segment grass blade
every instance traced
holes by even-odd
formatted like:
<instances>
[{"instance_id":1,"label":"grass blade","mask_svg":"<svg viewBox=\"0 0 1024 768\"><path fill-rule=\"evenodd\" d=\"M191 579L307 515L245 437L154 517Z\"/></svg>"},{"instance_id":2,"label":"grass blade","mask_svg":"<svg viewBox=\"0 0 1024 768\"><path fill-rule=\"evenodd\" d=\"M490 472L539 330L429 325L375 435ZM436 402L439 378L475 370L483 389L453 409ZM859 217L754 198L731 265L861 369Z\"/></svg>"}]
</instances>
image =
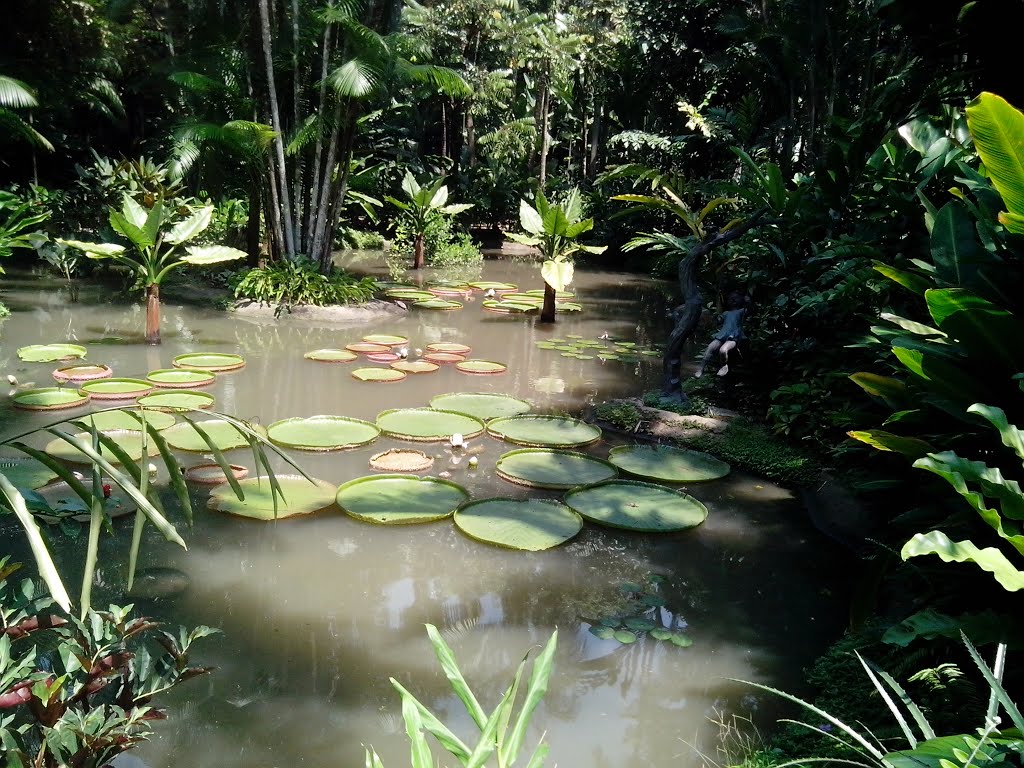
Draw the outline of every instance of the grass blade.
<instances>
[{"instance_id":1,"label":"grass blade","mask_svg":"<svg viewBox=\"0 0 1024 768\"><path fill-rule=\"evenodd\" d=\"M172 488L185 516L187 523L191 526L193 522L193 509L187 485L185 483L180 464L172 452L165 439L150 423L143 421L144 429L143 445L145 450L146 441L151 439L156 446L163 462L168 471ZM148 472L144 474L148 477Z\"/></svg>"},{"instance_id":2,"label":"grass blade","mask_svg":"<svg viewBox=\"0 0 1024 768\"><path fill-rule=\"evenodd\" d=\"M423 725L416 707L409 699L403 698L402 714L405 721L407 734L410 740L411 754L411 768L433 768L432 758L429 746L426 741L422 731Z\"/></svg>"},{"instance_id":3,"label":"grass blade","mask_svg":"<svg viewBox=\"0 0 1024 768\"><path fill-rule=\"evenodd\" d=\"M240 485L222 451L217 447L215 443L206 431L196 422L182 413L182 418L193 427L207 445L216 462L224 473L227 481L238 499L241 500L244 498L244 493Z\"/></svg>"},{"instance_id":4,"label":"grass blade","mask_svg":"<svg viewBox=\"0 0 1024 768\"><path fill-rule=\"evenodd\" d=\"M890 686L907 708L920 729L924 740L936 739L936 734L922 711L893 677L872 663L868 662L876 674Z\"/></svg>"},{"instance_id":5,"label":"grass blade","mask_svg":"<svg viewBox=\"0 0 1024 768\"><path fill-rule=\"evenodd\" d=\"M91 500L91 493L72 471L49 455L37 449L20 442L11 442L10 446L38 461L55 473L63 482L67 483L71 489L84 503L89 504Z\"/></svg>"},{"instance_id":6,"label":"grass blade","mask_svg":"<svg viewBox=\"0 0 1024 768\"><path fill-rule=\"evenodd\" d=\"M1005 709L1015 728L1024 730L1024 718L999 681L992 671L981 657L977 650L962 631L961 636L973 660L990 686L991 693Z\"/></svg>"},{"instance_id":7,"label":"grass blade","mask_svg":"<svg viewBox=\"0 0 1024 768\"><path fill-rule=\"evenodd\" d=\"M515 761L524 740L529 723L536 708L546 693L552 669L558 634L557 629L552 635L544 649L534 662L529 685L524 703L508 742L505 746L503 763L507 765Z\"/></svg>"},{"instance_id":8,"label":"grass blade","mask_svg":"<svg viewBox=\"0 0 1024 768\"><path fill-rule=\"evenodd\" d=\"M918 743L917 739L901 711L891 697L874 671L858 652L854 651L855 655L882 699L896 720L912 749L916 748Z\"/></svg>"},{"instance_id":9,"label":"grass blade","mask_svg":"<svg viewBox=\"0 0 1024 768\"><path fill-rule=\"evenodd\" d=\"M463 742L451 731L429 710L395 679L390 677L391 683L399 692L403 699L409 699L418 709L423 727L435 737L442 746L463 764L469 759L471 753L467 745Z\"/></svg>"},{"instance_id":10,"label":"grass blade","mask_svg":"<svg viewBox=\"0 0 1024 768\"><path fill-rule=\"evenodd\" d=\"M476 725L481 731L488 725L488 718L463 676L454 657L452 650L443 639L435 626L431 624L426 624L427 632L433 646L436 655L454 692L463 704Z\"/></svg>"},{"instance_id":11,"label":"grass blade","mask_svg":"<svg viewBox=\"0 0 1024 768\"><path fill-rule=\"evenodd\" d=\"M129 561L127 583L127 589L129 593L132 590L137 567L138 556L141 545L141 541L146 519L145 515L142 511L137 509L134 518L132 538L129 555Z\"/></svg>"},{"instance_id":12,"label":"grass blade","mask_svg":"<svg viewBox=\"0 0 1024 768\"><path fill-rule=\"evenodd\" d=\"M504 736L508 733L508 727L518 694L519 689L525 670L529 654L527 654L520 663L513 678L513 682L507 692L509 705L503 709L496 733L496 737L499 753L499 765L506 766L514 762L515 756L509 761L508 757L509 745Z\"/></svg>"},{"instance_id":13,"label":"grass blade","mask_svg":"<svg viewBox=\"0 0 1024 768\"><path fill-rule=\"evenodd\" d=\"M496 736L497 728L505 710L510 707L511 702L510 697L512 688L510 687L482 728L480 738L470 758L465 765L465 768L481 768L494 752L497 745ZM499 766L505 766L501 761L499 755Z\"/></svg>"},{"instance_id":14,"label":"grass blade","mask_svg":"<svg viewBox=\"0 0 1024 768\"><path fill-rule=\"evenodd\" d=\"M546 759L550 750L549 744L541 743L536 748L530 760L527 764L526 768L539 768L542 766Z\"/></svg>"},{"instance_id":15,"label":"grass blade","mask_svg":"<svg viewBox=\"0 0 1024 768\"><path fill-rule=\"evenodd\" d=\"M829 738L846 748L867 758L872 757L860 747L833 733L821 730L821 728L802 721L798 721L793 719L781 718L776 722L790 724L799 726L808 730L812 731L817 735Z\"/></svg>"},{"instance_id":16,"label":"grass blade","mask_svg":"<svg viewBox=\"0 0 1024 768\"><path fill-rule=\"evenodd\" d=\"M94 578L99 542L99 536L104 520L103 501L104 497L102 477L96 464L92 465L92 495L89 502L90 510L89 530L82 584L80 595L80 617L83 621L91 608L91 589ZM90 437L93 450L99 453L100 449L100 435L93 424L90 431Z\"/></svg>"}]
</instances>

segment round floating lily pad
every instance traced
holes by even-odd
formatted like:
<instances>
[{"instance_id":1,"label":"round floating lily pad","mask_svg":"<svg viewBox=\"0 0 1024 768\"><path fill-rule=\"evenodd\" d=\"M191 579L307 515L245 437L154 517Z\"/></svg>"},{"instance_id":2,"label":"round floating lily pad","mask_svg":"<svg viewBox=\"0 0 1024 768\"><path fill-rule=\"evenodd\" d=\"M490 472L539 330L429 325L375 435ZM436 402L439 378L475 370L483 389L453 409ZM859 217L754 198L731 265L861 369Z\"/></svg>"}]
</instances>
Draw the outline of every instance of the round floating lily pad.
<instances>
[{"instance_id":1,"label":"round floating lily pad","mask_svg":"<svg viewBox=\"0 0 1024 768\"><path fill-rule=\"evenodd\" d=\"M25 362L50 362L68 360L85 357L87 353L86 348L78 345L61 343L31 345L19 348L17 352L19 359Z\"/></svg>"},{"instance_id":2,"label":"round floating lily pad","mask_svg":"<svg viewBox=\"0 0 1024 768\"><path fill-rule=\"evenodd\" d=\"M417 450L401 448L393 448L381 453L376 454L370 458L369 463L370 467L378 471L393 472L416 472L428 470L434 464L434 459L422 452Z\"/></svg>"},{"instance_id":3,"label":"round floating lily pad","mask_svg":"<svg viewBox=\"0 0 1024 768\"><path fill-rule=\"evenodd\" d=\"M471 289L467 287L463 289L452 287L431 287L428 289L431 294L438 297L444 298L465 297L471 292Z\"/></svg>"},{"instance_id":4,"label":"round floating lily pad","mask_svg":"<svg viewBox=\"0 0 1024 768\"><path fill-rule=\"evenodd\" d=\"M399 355L390 351L385 352L371 353L366 355L367 360L375 362L388 363L396 361L400 359Z\"/></svg>"},{"instance_id":5,"label":"round floating lily pad","mask_svg":"<svg viewBox=\"0 0 1024 768\"><path fill-rule=\"evenodd\" d=\"M385 297L397 300L408 301L430 300L436 297L428 291L414 288L405 288L403 289L395 289L389 290L385 293Z\"/></svg>"},{"instance_id":6,"label":"round floating lily pad","mask_svg":"<svg viewBox=\"0 0 1024 768\"><path fill-rule=\"evenodd\" d=\"M583 306L579 303L566 301L558 301L556 304L556 313L571 313L580 312L583 310Z\"/></svg>"},{"instance_id":7,"label":"round floating lily pad","mask_svg":"<svg viewBox=\"0 0 1024 768\"><path fill-rule=\"evenodd\" d=\"M216 380L216 374L210 371L196 370L191 370L183 368L173 368L156 370L147 374L146 381L164 388L181 388L186 389L207 386L213 384Z\"/></svg>"},{"instance_id":8,"label":"round floating lily pad","mask_svg":"<svg viewBox=\"0 0 1024 768\"><path fill-rule=\"evenodd\" d=\"M147 409L143 413L142 409L129 409L127 410L115 410L99 412L82 417L81 421L88 425L95 425L96 429L100 431L120 430L141 431L142 427L141 419L145 418L146 423L158 431L167 429L175 423L175 417L169 413Z\"/></svg>"},{"instance_id":9,"label":"round floating lily pad","mask_svg":"<svg viewBox=\"0 0 1024 768\"><path fill-rule=\"evenodd\" d=\"M12 399L15 407L27 410L57 410L71 408L86 404L90 401L90 395L74 389L68 389L57 387L42 388L25 390L16 394Z\"/></svg>"},{"instance_id":10,"label":"round floating lily pad","mask_svg":"<svg viewBox=\"0 0 1024 768\"><path fill-rule=\"evenodd\" d=\"M530 292L514 292L505 294L500 298L504 301L529 304L537 306L541 306L543 302L543 291L538 295L531 294Z\"/></svg>"},{"instance_id":11,"label":"round floating lily pad","mask_svg":"<svg viewBox=\"0 0 1024 768\"><path fill-rule=\"evenodd\" d=\"M692 639L683 634L676 632L669 638L670 642L676 646L685 648L693 645Z\"/></svg>"},{"instance_id":12,"label":"round floating lily pad","mask_svg":"<svg viewBox=\"0 0 1024 768\"><path fill-rule=\"evenodd\" d=\"M441 367L437 364L422 360L413 361L405 360L400 360L391 363L390 367L401 372L408 373L418 374L436 372Z\"/></svg>"},{"instance_id":13,"label":"round floating lily pad","mask_svg":"<svg viewBox=\"0 0 1024 768\"><path fill-rule=\"evenodd\" d=\"M430 400L430 405L433 409L452 411L465 414L483 420L522 414L529 412L532 407L528 402L502 394L492 393L449 393L436 396Z\"/></svg>"},{"instance_id":14,"label":"round floating lily pad","mask_svg":"<svg viewBox=\"0 0 1024 768\"><path fill-rule=\"evenodd\" d=\"M34 489L42 487L58 477L50 468L33 458L18 456L11 457L0 457L0 471L14 487L22 489Z\"/></svg>"},{"instance_id":15,"label":"round floating lily pad","mask_svg":"<svg viewBox=\"0 0 1024 768\"><path fill-rule=\"evenodd\" d=\"M465 357L463 355L450 352L429 352L422 356L425 361L437 364L459 363L465 361Z\"/></svg>"},{"instance_id":16,"label":"round floating lily pad","mask_svg":"<svg viewBox=\"0 0 1024 768\"><path fill-rule=\"evenodd\" d=\"M208 409L216 402L214 396L204 392L163 391L159 390L139 398L136 403L145 406L170 411L185 411L195 409Z\"/></svg>"},{"instance_id":17,"label":"round floating lily pad","mask_svg":"<svg viewBox=\"0 0 1024 768\"><path fill-rule=\"evenodd\" d=\"M602 360L611 361L619 360L621 359L619 355L612 353L598 353L597 357Z\"/></svg>"},{"instance_id":18,"label":"round floating lily pad","mask_svg":"<svg viewBox=\"0 0 1024 768\"><path fill-rule=\"evenodd\" d=\"M77 522L88 522L91 516L87 505L66 482L59 482L37 489L37 493L43 498L52 510L52 514L41 510L35 513L44 520L53 521L72 519ZM119 488L110 483L108 478L104 478L102 482L111 487L111 493L103 502L104 511L112 518L122 517L135 512L138 506ZM86 482L86 488L91 486Z\"/></svg>"},{"instance_id":19,"label":"round floating lily pad","mask_svg":"<svg viewBox=\"0 0 1024 768\"><path fill-rule=\"evenodd\" d=\"M80 382L108 378L112 375L112 369L106 365L90 364L81 364L60 368L54 371L52 375L54 379L60 382Z\"/></svg>"},{"instance_id":20,"label":"round floating lily pad","mask_svg":"<svg viewBox=\"0 0 1024 768\"><path fill-rule=\"evenodd\" d=\"M532 304L514 301L496 300L485 300L481 305L485 310L495 312L509 314L517 314L533 312L539 310L539 305Z\"/></svg>"},{"instance_id":21,"label":"round floating lily pad","mask_svg":"<svg viewBox=\"0 0 1024 768\"><path fill-rule=\"evenodd\" d=\"M246 447L248 442L244 434L229 421L218 419L197 422L198 427L203 430L219 449L223 451ZM179 450L204 453L210 452L210 447L193 425L187 422L181 422L165 430L163 435L170 446Z\"/></svg>"},{"instance_id":22,"label":"round floating lily pad","mask_svg":"<svg viewBox=\"0 0 1024 768\"><path fill-rule=\"evenodd\" d=\"M218 485L212 492L208 504L210 509L262 521L268 521L313 513L333 506L337 490L336 486L321 480L310 481L300 476L276 475L282 494L278 495L276 510L271 484L268 477L248 478L239 482L244 494L244 500L239 500L229 484Z\"/></svg>"},{"instance_id":23,"label":"round floating lily pad","mask_svg":"<svg viewBox=\"0 0 1024 768\"><path fill-rule=\"evenodd\" d=\"M541 342L536 342L536 346L541 349L549 349L547 350L555 349L557 345L552 342L543 341L539 341Z\"/></svg>"},{"instance_id":24,"label":"round floating lily pad","mask_svg":"<svg viewBox=\"0 0 1024 768\"><path fill-rule=\"evenodd\" d=\"M669 640L673 635L672 631L662 627L656 627L650 631L650 636L657 640Z\"/></svg>"},{"instance_id":25,"label":"round floating lily pad","mask_svg":"<svg viewBox=\"0 0 1024 768\"><path fill-rule=\"evenodd\" d=\"M240 355L225 353L190 353L175 357L172 361L172 366L180 368L195 368L207 371L222 372L237 370L245 366L245 360Z\"/></svg>"},{"instance_id":26,"label":"round floating lily pad","mask_svg":"<svg viewBox=\"0 0 1024 768\"><path fill-rule=\"evenodd\" d=\"M707 508L699 501L684 493L658 485L633 481L615 480L567 492L565 502L588 520L606 526L646 532L664 532L684 530L701 524L707 518Z\"/></svg>"},{"instance_id":27,"label":"round floating lily pad","mask_svg":"<svg viewBox=\"0 0 1024 768\"><path fill-rule=\"evenodd\" d=\"M389 334L372 334L363 337L363 341L368 343L381 345L390 347L401 346L408 343L408 338L399 335Z\"/></svg>"},{"instance_id":28,"label":"round floating lily pad","mask_svg":"<svg viewBox=\"0 0 1024 768\"><path fill-rule=\"evenodd\" d=\"M485 291L492 290L496 292L507 292L516 291L518 287L514 284L504 282L490 281L469 282L470 287L480 291Z\"/></svg>"},{"instance_id":29,"label":"round floating lily pad","mask_svg":"<svg viewBox=\"0 0 1024 768\"><path fill-rule=\"evenodd\" d=\"M227 477L218 463L205 463L189 467L183 472L186 479L199 484L208 485L215 485L227 482ZM244 465L228 464L233 476L238 480L242 480L248 476L249 470Z\"/></svg>"},{"instance_id":30,"label":"round floating lily pad","mask_svg":"<svg viewBox=\"0 0 1024 768\"><path fill-rule=\"evenodd\" d=\"M628 617L623 620L623 624L629 629L637 631L647 631L654 630L658 625L652 620L642 617Z\"/></svg>"},{"instance_id":31,"label":"round floating lily pad","mask_svg":"<svg viewBox=\"0 0 1024 768\"><path fill-rule=\"evenodd\" d=\"M565 505L558 502L540 499L486 499L465 504L456 513L454 519L456 526L464 533L473 539L516 550L539 551L555 547L574 537L582 528L583 522L579 515Z\"/></svg>"},{"instance_id":32,"label":"round floating lily pad","mask_svg":"<svg viewBox=\"0 0 1024 768\"><path fill-rule=\"evenodd\" d=\"M634 633L628 630L616 630L613 635L615 640L623 644L631 644L636 642L638 638Z\"/></svg>"},{"instance_id":33,"label":"round floating lily pad","mask_svg":"<svg viewBox=\"0 0 1024 768\"><path fill-rule=\"evenodd\" d=\"M319 362L334 363L343 363L352 361L358 359L358 355L351 351L344 349L320 349L309 352L304 355L305 358Z\"/></svg>"},{"instance_id":34,"label":"round floating lily pad","mask_svg":"<svg viewBox=\"0 0 1024 768\"><path fill-rule=\"evenodd\" d=\"M336 498L338 506L349 515L362 521L383 524L408 524L435 521L451 516L459 506L469 500L469 494L464 488L452 482L432 477L419 477L397 474L386 474L358 478L340 486Z\"/></svg>"},{"instance_id":35,"label":"round floating lily pad","mask_svg":"<svg viewBox=\"0 0 1024 768\"><path fill-rule=\"evenodd\" d=\"M348 417L332 415L320 415L304 418L292 418L276 421L267 428L269 439L282 446L311 451L327 451L351 448L368 444L378 437L381 430L372 423Z\"/></svg>"},{"instance_id":36,"label":"round floating lily pad","mask_svg":"<svg viewBox=\"0 0 1024 768\"><path fill-rule=\"evenodd\" d=\"M537 447L568 448L586 445L599 440L602 434L600 428L579 420L567 417L543 415L522 415L492 420L488 425L488 432L494 436L512 443Z\"/></svg>"},{"instance_id":37,"label":"round floating lily pad","mask_svg":"<svg viewBox=\"0 0 1024 768\"><path fill-rule=\"evenodd\" d=\"M143 380L128 378L109 378L85 383L81 385L81 390L88 393L91 397L97 400L121 400L134 398L150 393L154 388L154 384Z\"/></svg>"},{"instance_id":38,"label":"round floating lily pad","mask_svg":"<svg viewBox=\"0 0 1024 768\"><path fill-rule=\"evenodd\" d=\"M430 352L451 353L464 356L470 354L472 348L462 343L454 342L434 342L426 345L426 350Z\"/></svg>"},{"instance_id":39,"label":"round floating lily pad","mask_svg":"<svg viewBox=\"0 0 1024 768\"><path fill-rule=\"evenodd\" d=\"M496 466L498 476L513 483L545 489L567 489L602 482L617 477L616 468L608 462L585 454L546 448L528 448L507 452L500 457Z\"/></svg>"},{"instance_id":40,"label":"round floating lily pad","mask_svg":"<svg viewBox=\"0 0 1024 768\"><path fill-rule=\"evenodd\" d=\"M627 445L613 448L609 454L609 460L626 473L647 479L678 483L685 483L712 480L726 476L730 471L730 465L708 454L699 451L662 446L638 445Z\"/></svg>"},{"instance_id":41,"label":"round floating lily pad","mask_svg":"<svg viewBox=\"0 0 1024 768\"><path fill-rule=\"evenodd\" d=\"M401 381L405 379L407 374L403 371L392 368L383 368L368 367L355 369L351 373L352 377L361 381L385 383L389 383Z\"/></svg>"},{"instance_id":42,"label":"round floating lily pad","mask_svg":"<svg viewBox=\"0 0 1024 768\"><path fill-rule=\"evenodd\" d=\"M378 353L385 353L390 352L390 347L380 344L365 342L357 342L346 345L346 350L355 353L363 354Z\"/></svg>"},{"instance_id":43,"label":"round floating lily pad","mask_svg":"<svg viewBox=\"0 0 1024 768\"><path fill-rule=\"evenodd\" d=\"M466 360L455 364L456 369L462 373L480 375L494 375L504 373L507 369L506 365L498 362L482 360Z\"/></svg>"},{"instance_id":44,"label":"round floating lily pad","mask_svg":"<svg viewBox=\"0 0 1024 768\"><path fill-rule=\"evenodd\" d=\"M614 635L614 630L608 627L599 625L588 627L589 632L600 639L605 640L613 639Z\"/></svg>"},{"instance_id":45,"label":"round floating lily pad","mask_svg":"<svg viewBox=\"0 0 1024 768\"><path fill-rule=\"evenodd\" d=\"M483 421L461 413L430 408L387 409L378 415L376 423L386 435L401 439L428 442L445 440L456 434L460 434L466 439L479 435L484 431Z\"/></svg>"},{"instance_id":46,"label":"round floating lily pad","mask_svg":"<svg viewBox=\"0 0 1024 768\"><path fill-rule=\"evenodd\" d=\"M451 290L466 291L470 289L469 283L463 281L449 280L432 280L427 282L426 287L428 289L446 289Z\"/></svg>"},{"instance_id":47,"label":"round floating lily pad","mask_svg":"<svg viewBox=\"0 0 1024 768\"><path fill-rule=\"evenodd\" d=\"M463 304L457 301L453 301L440 298L430 299L415 301L413 306L417 308L431 310L457 310L463 308Z\"/></svg>"},{"instance_id":48,"label":"round floating lily pad","mask_svg":"<svg viewBox=\"0 0 1024 768\"><path fill-rule=\"evenodd\" d=\"M139 461L143 457L142 438L142 433L135 430L104 430L103 434L111 437L124 452L134 461ZM43 451L53 457L75 464L86 464L91 463L91 459L72 445L60 438L55 438L46 444ZM100 445L100 455L113 464L120 462L106 445ZM83 432L73 435L77 439L87 445L91 444L92 436L90 432ZM151 457L158 455L158 448L152 440L148 440L146 454Z\"/></svg>"}]
</instances>

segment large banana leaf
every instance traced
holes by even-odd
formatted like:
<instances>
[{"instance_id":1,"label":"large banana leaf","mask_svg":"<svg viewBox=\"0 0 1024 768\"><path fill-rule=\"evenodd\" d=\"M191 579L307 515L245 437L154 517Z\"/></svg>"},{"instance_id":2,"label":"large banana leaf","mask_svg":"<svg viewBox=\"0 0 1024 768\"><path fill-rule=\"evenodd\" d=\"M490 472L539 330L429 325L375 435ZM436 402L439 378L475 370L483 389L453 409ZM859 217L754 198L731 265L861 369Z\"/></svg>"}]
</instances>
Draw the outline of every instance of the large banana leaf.
<instances>
[{"instance_id":1,"label":"large banana leaf","mask_svg":"<svg viewBox=\"0 0 1024 768\"><path fill-rule=\"evenodd\" d=\"M187 248L188 255L181 257L180 261L187 264L198 265L207 265L246 258L246 253L238 249L221 245L212 245L210 246L191 246Z\"/></svg>"},{"instance_id":2,"label":"large banana leaf","mask_svg":"<svg viewBox=\"0 0 1024 768\"><path fill-rule=\"evenodd\" d=\"M168 244L180 244L190 240L208 228L211 221L214 210L213 206L206 206L197 211L187 218L179 222L172 227L164 239Z\"/></svg>"},{"instance_id":3,"label":"large banana leaf","mask_svg":"<svg viewBox=\"0 0 1024 768\"><path fill-rule=\"evenodd\" d=\"M1013 214L1024 215L1024 115L999 96L985 91L966 108L967 122L974 141L975 148L984 163L993 184L1001 196L1009 212Z\"/></svg>"},{"instance_id":4,"label":"large banana leaf","mask_svg":"<svg viewBox=\"0 0 1024 768\"><path fill-rule=\"evenodd\" d=\"M958 341L969 353L972 358L1001 364L1014 372L1024 370L1024 323L1010 312L967 290L954 288L926 290L925 297L930 315L941 331Z\"/></svg>"},{"instance_id":5,"label":"large banana leaf","mask_svg":"<svg viewBox=\"0 0 1024 768\"><path fill-rule=\"evenodd\" d=\"M994 257L979 244L974 224L965 207L960 202L952 201L943 206L937 213L931 233L930 248L937 278L940 282L953 287L976 287L979 266L994 262Z\"/></svg>"}]
</instances>

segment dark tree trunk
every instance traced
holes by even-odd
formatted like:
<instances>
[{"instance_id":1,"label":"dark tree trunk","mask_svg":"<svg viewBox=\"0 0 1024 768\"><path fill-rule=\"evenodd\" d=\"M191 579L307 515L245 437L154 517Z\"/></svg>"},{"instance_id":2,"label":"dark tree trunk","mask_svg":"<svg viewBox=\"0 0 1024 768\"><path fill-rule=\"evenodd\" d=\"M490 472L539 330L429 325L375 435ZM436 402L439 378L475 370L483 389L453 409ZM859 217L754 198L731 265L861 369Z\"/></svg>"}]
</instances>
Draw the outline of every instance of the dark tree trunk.
<instances>
[{"instance_id":1,"label":"dark tree trunk","mask_svg":"<svg viewBox=\"0 0 1024 768\"><path fill-rule=\"evenodd\" d=\"M261 214L262 202L260 191L260 186L258 182L252 182L249 200L249 209L246 230L246 249L248 256L247 263L251 266L258 266L260 255Z\"/></svg>"},{"instance_id":2,"label":"dark tree trunk","mask_svg":"<svg viewBox=\"0 0 1024 768\"><path fill-rule=\"evenodd\" d=\"M413 269L418 270L422 269L424 265L424 238L422 234L417 234L414 243L414 262Z\"/></svg>"},{"instance_id":3,"label":"dark tree trunk","mask_svg":"<svg viewBox=\"0 0 1024 768\"><path fill-rule=\"evenodd\" d=\"M146 287L146 335L145 339L147 344L155 345L161 343L160 332L160 296L159 285L155 284L151 284Z\"/></svg>"},{"instance_id":4,"label":"dark tree trunk","mask_svg":"<svg viewBox=\"0 0 1024 768\"><path fill-rule=\"evenodd\" d=\"M554 323L556 320L556 294L555 289L545 282L544 291L544 299L540 319L540 323Z\"/></svg>"}]
</instances>

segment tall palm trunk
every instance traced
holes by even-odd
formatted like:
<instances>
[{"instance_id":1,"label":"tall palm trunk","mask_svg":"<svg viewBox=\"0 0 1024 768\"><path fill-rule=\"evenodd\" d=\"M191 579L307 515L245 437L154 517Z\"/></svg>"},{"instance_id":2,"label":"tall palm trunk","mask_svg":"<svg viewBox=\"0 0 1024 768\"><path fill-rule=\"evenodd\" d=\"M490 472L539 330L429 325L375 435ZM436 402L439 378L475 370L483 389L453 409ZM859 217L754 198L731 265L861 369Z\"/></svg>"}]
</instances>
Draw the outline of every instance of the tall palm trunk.
<instances>
[{"instance_id":1,"label":"tall palm trunk","mask_svg":"<svg viewBox=\"0 0 1024 768\"><path fill-rule=\"evenodd\" d=\"M540 323L554 323L556 320L556 292L554 288L545 282L544 291L544 296L543 305L540 317Z\"/></svg>"},{"instance_id":2,"label":"tall palm trunk","mask_svg":"<svg viewBox=\"0 0 1024 768\"><path fill-rule=\"evenodd\" d=\"M425 252L424 238L423 234L417 234L414 243L414 262L413 269L418 270L422 269L424 265L424 250Z\"/></svg>"},{"instance_id":3,"label":"tall palm trunk","mask_svg":"<svg viewBox=\"0 0 1024 768\"><path fill-rule=\"evenodd\" d=\"M146 333L145 340L147 344L155 345L161 343L160 332L160 293L158 284L151 284L146 286Z\"/></svg>"}]
</instances>

